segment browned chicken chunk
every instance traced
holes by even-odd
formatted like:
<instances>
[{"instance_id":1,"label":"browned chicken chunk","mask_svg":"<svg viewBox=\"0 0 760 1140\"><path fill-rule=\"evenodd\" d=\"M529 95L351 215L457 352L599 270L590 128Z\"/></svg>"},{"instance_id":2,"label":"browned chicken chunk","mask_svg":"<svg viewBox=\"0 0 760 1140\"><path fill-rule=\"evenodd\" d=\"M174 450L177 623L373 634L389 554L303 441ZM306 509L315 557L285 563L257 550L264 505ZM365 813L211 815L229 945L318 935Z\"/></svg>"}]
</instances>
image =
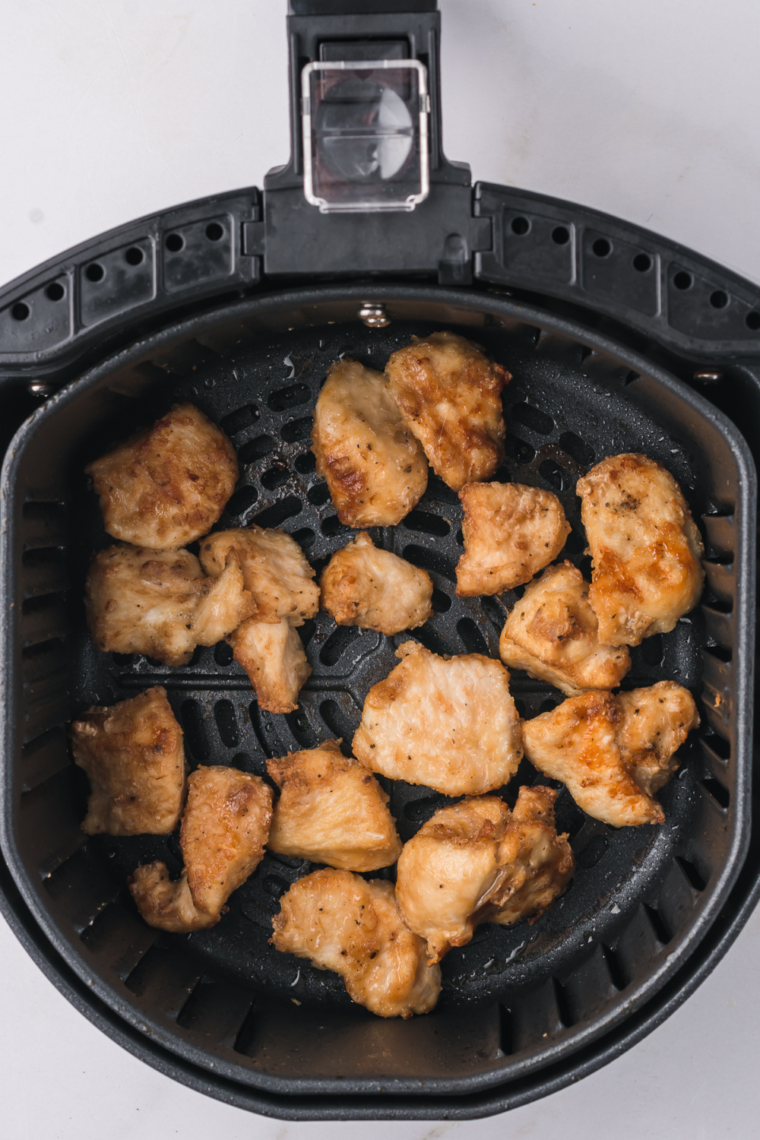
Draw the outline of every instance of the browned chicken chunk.
<instances>
[{"instance_id":1,"label":"browned chicken chunk","mask_svg":"<svg viewBox=\"0 0 760 1140\"><path fill-rule=\"evenodd\" d=\"M333 555L320 580L322 605L340 625L353 625L390 635L422 625L433 613L431 604L433 584L429 574L390 552L378 549L367 534L360 534L344 548Z\"/></svg>"},{"instance_id":2,"label":"browned chicken chunk","mask_svg":"<svg viewBox=\"0 0 760 1140\"><path fill-rule=\"evenodd\" d=\"M268 847L274 852L356 872L370 872L390 865L398 859L401 848L394 821L387 807L388 797L371 773L355 759L344 757L336 741L329 740L316 749L297 752L267 762L268 773L282 791L274 812Z\"/></svg>"},{"instance_id":3,"label":"browned chicken chunk","mask_svg":"<svg viewBox=\"0 0 760 1140\"><path fill-rule=\"evenodd\" d=\"M386 367L390 393L401 411L404 422L419 440L433 469L451 487L457 491L466 483L489 478L495 473L503 457L505 432L500 391L511 377L503 367L490 361L478 345L450 332L437 332L424 339L413 338L412 344L393 353Z\"/></svg>"},{"instance_id":4,"label":"browned chicken chunk","mask_svg":"<svg viewBox=\"0 0 760 1140\"><path fill-rule=\"evenodd\" d=\"M438 962L452 947L465 945L471 940L475 927L483 921L511 924L524 917L538 917L564 890L574 870L574 859L565 835L556 835L553 804L557 793L548 788L522 788L513 813L497 797L489 796L468 799L438 811L404 847L398 865L396 892L399 907L409 927L427 941L430 962Z\"/></svg>"},{"instance_id":5,"label":"browned chicken chunk","mask_svg":"<svg viewBox=\"0 0 760 1140\"><path fill-rule=\"evenodd\" d=\"M153 549L176 549L186 545L208 532L220 516L234 489L238 476L238 467L234 448L223 432L192 404L178 404L165 416L87 467L100 501L106 532L117 539Z\"/></svg>"},{"instance_id":6,"label":"browned chicken chunk","mask_svg":"<svg viewBox=\"0 0 760 1140\"><path fill-rule=\"evenodd\" d=\"M75 763L86 772L90 782L89 808L81 829L88 834L106 833L116 836L171 833L179 821L185 786L185 763L182 730L175 718L163 687L157 686L110 707L92 707L70 725L70 738Z\"/></svg>"},{"instance_id":7,"label":"browned chicken chunk","mask_svg":"<svg viewBox=\"0 0 760 1140\"><path fill-rule=\"evenodd\" d=\"M258 706L263 710L278 713L288 713L298 708L298 696L303 685L313 671L307 660L299 634L285 617L274 624L251 619L242 623L228 638L233 648L234 659L244 668L257 697Z\"/></svg>"},{"instance_id":8,"label":"browned chicken chunk","mask_svg":"<svg viewBox=\"0 0 760 1140\"><path fill-rule=\"evenodd\" d=\"M407 641L395 653L403 659L384 680L371 687L365 701L361 723L353 739L353 752L367 767L390 778L425 785L450 795L479 794L503 786L515 772L522 756L520 721L508 688L509 674L501 663L476 653L442 659L414 641Z\"/></svg>"},{"instance_id":9,"label":"browned chicken chunk","mask_svg":"<svg viewBox=\"0 0 760 1140\"><path fill-rule=\"evenodd\" d=\"M457 565L457 596L492 595L526 583L558 555L571 531L559 499L552 493L521 484L471 483L462 488L459 495L464 508L463 533L465 550Z\"/></svg>"},{"instance_id":10,"label":"browned chicken chunk","mask_svg":"<svg viewBox=\"0 0 760 1140\"><path fill-rule=\"evenodd\" d=\"M263 857L272 814L272 790L258 777L228 767L199 767L188 779L188 798L182 820L180 839L185 868L179 880L171 881L165 863L156 862L137 868L130 882L130 891L143 917L150 925L169 932L185 933L214 926L224 912L227 899L253 872Z\"/></svg>"},{"instance_id":11,"label":"browned chicken chunk","mask_svg":"<svg viewBox=\"0 0 760 1140\"><path fill-rule=\"evenodd\" d=\"M253 525L247 528L240 528L214 533L201 542L200 560L206 573L213 576L220 575L224 570L230 551L234 550L241 563L246 589L252 593L256 603L256 611L249 616L260 622L276 623L286 616L292 626L298 626L316 614L319 606L319 588L313 580L315 573L295 540L282 530L266 529Z\"/></svg>"},{"instance_id":12,"label":"browned chicken chunk","mask_svg":"<svg viewBox=\"0 0 760 1140\"><path fill-rule=\"evenodd\" d=\"M677 482L663 466L642 454L625 454L606 458L577 483L577 493L582 499L582 516L593 561L592 582L589 599L599 621L599 641L610 646L638 645L644 637L672 630L679 618L695 606L702 592L704 575L701 563L703 552L701 537Z\"/></svg>"},{"instance_id":13,"label":"browned chicken chunk","mask_svg":"<svg viewBox=\"0 0 760 1140\"><path fill-rule=\"evenodd\" d=\"M588 583L570 562L546 568L540 578L530 583L508 617L500 638L500 656L507 666L524 670L532 677L549 682L570 697L587 690L616 688L632 666L628 648L604 646L599 643L597 619L588 601Z\"/></svg>"},{"instance_id":14,"label":"browned chicken chunk","mask_svg":"<svg viewBox=\"0 0 760 1140\"><path fill-rule=\"evenodd\" d=\"M318 473L325 478L340 521L351 527L388 526L397 524L423 496L427 484L428 466L421 448L411 431L403 424L398 408L389 394L384 376L354 361L345 359L333 364L316 403L312 436Z\"/></svg>"},{"instance_id":15,"label":"browned chicken chunk","mask_svg":"<svg viewBox=\"0 0 760 1140\"><path fill-rule=\"evenodd\" d=\"M652 794L665 784L679 765L673 754L700 720L690 693L672 681L665 681L618 696L596 691L568 699L553 710L523 723L523 736L526 756L542 773L565 784L578 805L591 816L615 827L665 822L664 811Z\"/></svg>"},{"instance_id":16,"label":"browned chicken chunk","mask_svg":"<svg viewBox=\"0 0 760 1140\"><path fill-rule=\"evenodd\" d=\"M314 872L296 882L281 899L281 912L273 918L274 934L272 942L277 949L311 960L318 968L332 970L341 975L351 999L382 1017L408 1017L429 1012L435 1005L441 989L440 967L427 965L424 940L407 928L399 912L391 883L378 880L366 880L345 870L324 869Z\"/></svg>"},{"instance_id":17,"label":"browned chicken chunk","mask_svg":"<svg viewBox=\"0 0 760 1140\"><path fill-rule=\"evenodd\" d=\"M256 609L255 599L244 587L240 565L232 550L219 577L204 578L198 559L186 550L164 552L118 544L98 553L91 564L87 579L85 602L89 630L100 651L128 654L141 653L174 667L189 662L196 645L213 645L232 631Z\"/></svg>"}]
</instances>

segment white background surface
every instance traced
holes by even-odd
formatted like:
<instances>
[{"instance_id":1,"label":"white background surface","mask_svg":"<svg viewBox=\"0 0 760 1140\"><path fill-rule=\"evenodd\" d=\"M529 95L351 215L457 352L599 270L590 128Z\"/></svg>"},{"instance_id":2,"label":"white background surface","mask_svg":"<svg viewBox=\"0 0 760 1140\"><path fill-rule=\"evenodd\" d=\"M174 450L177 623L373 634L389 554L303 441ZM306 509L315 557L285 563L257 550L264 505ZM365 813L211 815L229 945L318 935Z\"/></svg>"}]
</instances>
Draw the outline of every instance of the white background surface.
<instances>
[{"instance_id":1,"label":"white background surface","mask_svg":"<svg viewBox=\"0 0 760 1140\"><path fill-rule=\"evenodd\" d=\"M665 234L760 282L760 4L753 0L442 0L445 147L449 157L470 161L475 178L521 186L595 206ZM285 0L0 0L0 284L87 237L150 212L218 191L259 184L268 168L287 159ZM40 1136L48 1140L122 1140L163 1136L315 1140L393 1137L427 1140L454 1134L458 1140L536 1137L690 1140L755 1137L760 1096L760 916L756 915L718 970L675 1016L627 1055L579 1085L504 1116L467 1124L286 1124L259 1118L201 1097L152 1071L105 1038L59 996L0 921L0 1134L9 1140Z\"/></svg>"}]
</instances>

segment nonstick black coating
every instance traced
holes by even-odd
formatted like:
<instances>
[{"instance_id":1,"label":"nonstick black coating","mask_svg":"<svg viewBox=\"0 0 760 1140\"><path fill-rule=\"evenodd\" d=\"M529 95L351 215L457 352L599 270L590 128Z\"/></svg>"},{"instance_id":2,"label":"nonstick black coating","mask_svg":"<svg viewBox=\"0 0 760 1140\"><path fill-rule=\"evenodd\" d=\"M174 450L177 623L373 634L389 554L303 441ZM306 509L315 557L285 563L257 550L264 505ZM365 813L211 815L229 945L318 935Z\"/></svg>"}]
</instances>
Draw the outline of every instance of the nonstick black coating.
<instances>
[{"instance_id":1,"label":"nonstick black coating","mask_svg":"<svg viewBox=\"0 0 760 1140\"><path fill-rule=\"evenodd\" d=\"M615 830L585 817L562 788L557 803L558 827L568 831L579 866L569 891L534 925L480 927L470 945L450 953L443 963L444 989L437 1013L408 1025L380 1023L352 1005L339 978L270 948L271 919L283 891L313 865L270 855L229 901L230 910L215 929L187 937L149 934L119 969L120 1000L159 1025L176 1047L257 1084L319 1080L324 1088L363 1089L382 1076L409 1090L420 1078L446 1083L446 1091L503 1078L505 1068L545 1063L558 1048L570 1049L619 1018L665 975L738 850L742 813L737 774L709 691L711 712L681 754L683 768L661 795L667 819L665 826ZM301 630L314 672L304 688L299 711L284 717L262 713L226 645L198 650L190 666L171 670L144 659L98 654L83 628L82 584L92 552L108 543L83 465L113 442L185 399L195 403L228 432L239 454L242 480L217 528L251 523L281 527L296 537L317 570L354 533L340 524L309 450L312 408L330 362L345 354L381 370L392 350L446 323L417 319L370 331L358 322L286 329L234 341L228 328L144 356L131 375L117 382L76 442L61 458L68 485L61 493L69 577L68 716L163 683L183 727L190 764L228 763L264 776L265 759L339 735L348 749L367 689L395 665L394 648L410 635L438 653L485 652L498 657L498 635L515 593L491 599L456 599L454 567L461 552L461 508L455 495L434 476L422 501L398 527L370 531L375 541L430 571L435 583L435 616L421 629L389 639L373 632L338 628L324 612ZM562 556L589 570L574 488L577 477L606 455L635 449L660 460L680 482L696 517L727 518L741 481L726 469L726 454L687 403L680 428L673 419L679 401L619 359L562 336L513 319L468 330L514 377L503 398L508 427L507 459L497 476L557 491L574 528ZM140 924L120 886L136 865L160 857L177 873L182 861L176 837L92 838L51 868L44 889L55 905L89 876L106 876L112 892L77 933L91 963L112 952L109 929L128 913L132 931ZM708 605L682 620L670 635L650 639L636 649L624 689L671 678L704 695L705 652L723 665L713 612L725 616L726 602L708 592ZM385 781L403 840L447 800L428 789ZM515 671L511 686L521 714L529 718L561 701L560 693ZM73 815L83 816L87 781L65 769ZM548 782L524 762L504 793L511 804L521 783ZM708 555L723 559L731 552L712 548L725 527L707 521ZM229 1007L225 1032L208 1033L225 1001ZM431 1050L430 1027L451 1039Z\"/></svg>"}]
</instances>

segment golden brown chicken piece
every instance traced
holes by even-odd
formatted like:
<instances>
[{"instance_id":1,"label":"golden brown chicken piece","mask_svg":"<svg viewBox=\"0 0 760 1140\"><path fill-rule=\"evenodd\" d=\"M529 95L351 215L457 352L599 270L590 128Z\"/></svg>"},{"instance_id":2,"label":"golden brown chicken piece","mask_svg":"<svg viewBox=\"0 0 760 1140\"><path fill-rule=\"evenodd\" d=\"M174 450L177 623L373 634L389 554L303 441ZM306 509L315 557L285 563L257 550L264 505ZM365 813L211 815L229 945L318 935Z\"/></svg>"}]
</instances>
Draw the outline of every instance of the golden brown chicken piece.
<instances>
[{"instance_id":1,"label":"golden brown chicken piece","mask_svg":"<svg viewBox=\"0 0 760 1140\"><path fill-rule=\"evenodd\" d=\"M313 671L307 660L299 634L285 617L274 624L251 619L242 623L228 638L233 648L234 659L246 670L260 709L276 713L288 713L298 708L298 696L301 688Z\"/></svg>"},{"instance_id":2,"label":"golden brown chicken piece","mask_svg":"<svg viewBox=\"0 0 760 1140\"><path fill-rule=\"evenodd\" d=\"M564 890L574 870L574 859L565 835L558 836L554 824L554 803L557 793L550 789L522 787L513 813L502 800L492 796L472 798L439 810L404 847L399 861L396 887L398 906L409 927L427 941L430 962L437 962L453 947L468 944L477 925L485 920L509 925L524 917L538 917Z\"/></svg>"},{"instance_id":3,"label":"golden brown chicken piece","mask_svg":"<svg viewBox=\"0 0 760 1140\"><path fill-rule=\"evenodd\" d=\"M250 591L256 602L256 611L248 615L259 622L277 623L286 616L294 627L315 615L319 607L319 588L313 580L315 573L295 540L283 531L275 529L263 529L254 525L247 528L238 528L209 535L201 544L200 559L206 574L217 576L223 572L230 550L234 550L241 563L246 591Z\"/></svg>"},{"instance_id":4,"label":"golden brown chicken piece","mask_svg":"<svg viewBox=\"0 0 760 1140\"><path fill-rule=\"evenodd\" d=\"M322 575L320 583L322 607L330 613L338 624L357 626L390 635L422 625L433 613L431 604L433 584L429 574L390 552L378 549L367 534L360 534L345 547L334 554Z\"/></svg>"},{"instance_id":5,"label":"golden brown chicken piece","mask_svg":"<svg viewBox=\"0 0 760 1140\"><path fill-rule=\"evenodd\" d=\"M699 720L694 702L688 691L672 682L663 682L619 696L596 691L568 699L555 709L523 723L525 755L541 772L564 783L579 806L591 816L615 827L665 822L664 812L652 793L664 785L678 766L673 754Z\"/></svg>"},{"instance_id":6,"label":"golden brown chicken piece","mask_svg":"<svg viewBox=\"0 0 760 1140\"><path fill-rule=\"evenodd\" d=\"M117 539L153 549L178 549L207 533L220 516L234 489L238 476L238 467L234 448L223 432L192 404L178 404L165 416L84 469L92 477L95 491L99 496L106 532Z\"/></svg>"},{"instance_id":7,"label":"golden brown chicken piece","mask_svg":"<svg viewBox=\"0 0 760 1140\"><path fill-rule=\"evenodd\" d=\"M469 483L458 493L464 509L463 532L465 550L457 565L457 596L492 595L526 583L558 555L571 531L559 499L553 493L521 484L494 483Z\"/></svg>"},{"instance_id":8,"label":"golden brown chicken piece","mask_svg":"<svg viewBox=\"0 0 760 1140\"><path fill-rule=\"evenodd\" d=\"M625 454L606 458L577 483L577 493L582 499L581 514L593 560L592 582L588 599L598 618L600 643L614 646L639 644L644 637L673 630L679 618L696 605L703 589L704 573L701 563L704 545L678 483L662 465L641 454Z\"/></svg>"},{"instance_id":9,"label":"golden brown chicken piece","mask_svg":"<svg viewBox=\"0 0 760 1140\"><path fill-rule=\"evenodd\" d=\"M479 346L451 332L437 332L424 339L413 337L412 344L393 353L386 367L390 393L401 412L404 422L419 440L433 469L452 488L458 491L464 484L489 478L495 473L503 457L505 432L501 399L502 388L512 378L505 368L490 361Z\"/></svg>"},{"instance_id":10,"label":"golden brown chicken piece","mask_svg":"<svg viewBox=\"0 0 760 1140\"><path fill-rule=\"evenodd\" d=\"M233 550L219 578L204 578L198 559L186 550L164 552L118 544L98 553L91 564L87 577L85 603L89 630L97 647L104 652L145 654L171 666L187 664L196 645L213 645L233 630L256 609L255 598L244 588L242 571Z\"/></svg>"},{"instance_id":11,"label":"golden brown chicken piece","mask_svg":"<svg viewBox=\"0 0 760 1140\"><path fill-rule=\"evenodd\" d=\"M589 587L578 570L569 561L546 568L540 578L530 584L507 618L500 640L500 656L507 666L524 670L532 677L549 682L569 696L575 696L588 689L615 689L632 666L627 647L600 646L596 616L588 601Z\"/></svg>"},{"instance_id":12,"label":"golden brown chicken piece","mask_svg":"<svg viewBox=\"0 0 760 1140\"><path fill-rule=\"evenodd\" d=\"M274 936L271 940L276 949L310 959L318 968L332 970L341 975L351 999L381 1017L407 1017L428 1012L435 1006L441 987L440 967L427 965L424 941L406 927L399 912L392 883L378 880L366 880L345 870L324 869L314 872L296 882L281 899L281 912L273 918Z\"/></svg>"},{"instance_id":13,"label":"golden brown chicken piece","mask_svg":"<svg viewBox=\"0 0 760 1140\"><path fill-rule=\"evenodd\" d=\"M398 408L388 392L384 376L354 361L344 359L332 365L316 404L312 437L318 473L325 478L340 521L351 527L388 526L397 524L421 498L427 486L428 468L422 449L402 420Z\"/></svg>"},{"instance_id":14,"label":"golden brown chicken piece","mask_svg":"<svg viewBox=\"0 0 760 1140\"><path fill-rule=\"evenodd\" d=\"M220 767L199 767L188 777L188 798L182 820L180 839L185 868L179 880L171 881L164 863L157 862L137 868L129 883L131 893L143 917L150 925L169 932L185 933L214 926L224 912L226 900L253 872L263 857L272 815L272 791L260 778L235 769Z\"/></svg>"},{"instance_id":15,"label":"golden brown chicken piece","mask_svg":"<svg viewBox=\"0 0 760 1140\"><path fill-rule=\"evenodd\" d=\"M329 740L316 749L297 752L280 758L267 761L268 772L281 791L274 813L268 846L274 852L352 871L369 872L391 865L398 859L401 848L394 821L387 807L388 797L371 773L355 759L343 757L337 741Z\"/></svg>"},{"instance_id":16,"label":"golden brown chicken piece","mask_svg":"<svg viewBox=\"0 0 760 1140\"><path fill-rule=\"evenodd\" d=\"M479 794L505 785L517 769L522 753L520 723L508 686L509 674L501 663L476 653L447 658L439 657L412 640L401 645L395 654L403 659L384 680L371 687L364 704L361 723L353 739L353 752L367 767L390 778L428 786L449 795Z\"/></svg>"},{"instance_id":17,"label":"golden brown chicken piece","mask_svg":"<svg viewBox=\"0 0 760 1140\"><path fill-rule=\"evenodd\" d=\"M74 762L86 772L90 782L89 808L81 829L86 833L120 836L170 833L178 823L183 801L185 782L185 762L182 730L175 718L163 687L157 686L108 708L95 706L84 713L69 726Z\"/></svg>"}]
</instances>

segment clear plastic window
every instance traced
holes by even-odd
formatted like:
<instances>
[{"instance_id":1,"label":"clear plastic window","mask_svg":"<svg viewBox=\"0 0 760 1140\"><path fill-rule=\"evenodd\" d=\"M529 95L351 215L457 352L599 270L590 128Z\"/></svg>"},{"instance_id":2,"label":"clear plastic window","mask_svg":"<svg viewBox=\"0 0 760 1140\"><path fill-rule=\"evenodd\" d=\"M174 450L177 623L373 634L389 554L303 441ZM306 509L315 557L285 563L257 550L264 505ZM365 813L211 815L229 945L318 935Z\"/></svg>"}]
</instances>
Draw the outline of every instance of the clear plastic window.
<instances>
[{"instance_id":1,"label":"clear plastic window","mask_svg":"<svg viewBox=\"0 0 760 1140\"><path fill-rule=\"evenodd\" d=\"M429 106L426 69L418 60L353 61L309 63L302 72L302 107L304 150L304 187L307 200L323 212L344 211L411 210L429 195L428 121Z\"/></svg>"}]
</instances>

